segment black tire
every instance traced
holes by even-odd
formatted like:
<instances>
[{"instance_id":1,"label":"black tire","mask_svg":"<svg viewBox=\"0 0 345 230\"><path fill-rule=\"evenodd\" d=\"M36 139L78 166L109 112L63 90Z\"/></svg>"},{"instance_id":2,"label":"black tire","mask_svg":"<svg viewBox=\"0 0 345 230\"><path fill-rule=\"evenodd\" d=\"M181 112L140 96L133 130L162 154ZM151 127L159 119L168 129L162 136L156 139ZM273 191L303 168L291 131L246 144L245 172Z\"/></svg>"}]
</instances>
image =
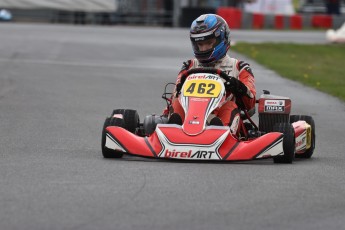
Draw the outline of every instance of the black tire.
<instances>
[{"instance_id":1,"label":"black tire","mask_svg":"<svg viewBox=\"0 0 345 230\"><path fill-rule=\"evenodd\" d=\"M124 128L132 133L135 133L140 122L139 117L139 116L136 110L124 109L117 109L112 112L112 116L107 118L106 119L103 126L102 135L102 153L104 158L122 158L123 156L123 152L114 150L109 148L105 147L106 135L106 130L105 132L106 127L111 126L116 126ZM114 114L122 114L124 119L113 117Z\"/></svg>"},{"instance_id":2,"label":"black tire","mask_svg":"<svg viewBox=\"0 0 345 230\"><path fill-rule=\"evenodd\" d=\"M297 158L311 158L311 157L313 154L315 147L315 124L314 120L311 116L303 115L291 115L290 118L290 122L291 124L297 121L302 120L307 122L311 127L311 147L303 153L294 155Z\"/></svg>"},{"instance_id":3,"label":"black tire","mask_svg":"<svg viewBox=\"0 0 345 230\"><path fill-rule=\"evenodd\" d=\"M139 127L140 119L139 120L139 115L136 110L128 109L117 109L113 110L111 118L115 114L123 114L124 126L116 125L124 128L127 130L132 133L135 133L137 128ZM112 118L115 119L117 118Z\"/></svg>"},{"instance_id":4,"label":"black tire","mask_svg":"<svg viewBox=\"0 0 345 230\"><path fill-rule=\"evenodd\" d=\"M114 121L112 122L110 121L114 120L109 117L108 116L105 120L102 131L102 141L101 139L102 145L102 153L104 158L122 158L123 154L122 152L107 148L105 145L106 139L106 127L111 126L115 123ZM117 120L121 120L123 119L119 119ZM123 120L122 123L123 125ZM122 127L121 125L120 127Z\"/></svg>"},{"instance_id":5,"label":"black tire","mask_svg":"<svg viewBox=\"0 0 345 230\"><path fill-rule=\"evenodd\" d=\"M259 114L259 131L263 132L268 133L273 131L273 126L277 123L287 123L289 120L289 115L287 114L271 114L261 113L263 114Z\"/></svg>"},{"instance_id":6,"label":"black tire","mask_svg":"<svg viewBox=\"0 0 345 230\"><path fill-rule=\"evenodd\" d=\"M168 118L164 116L161 116L153 114L152 115L148 115L144 118L143 125L144 132L146 136L149 136L155 131L157 124L167 124L168 122Z\"/></svg>"},{"instance_id":7,"label":"black tire","mask_svg":"<svg viewBox=\"0 0 345 230\"><path fill-rule=\"evenodd\" d=\"M273 159L274 163L292 163L293 160L295 155L295 138L293 126L289 123L278 123L273 126L273 131L276 132L280 132L284 134L283 143L283 147L284 155L274 157Z\"/></svg>"}]
</instances>

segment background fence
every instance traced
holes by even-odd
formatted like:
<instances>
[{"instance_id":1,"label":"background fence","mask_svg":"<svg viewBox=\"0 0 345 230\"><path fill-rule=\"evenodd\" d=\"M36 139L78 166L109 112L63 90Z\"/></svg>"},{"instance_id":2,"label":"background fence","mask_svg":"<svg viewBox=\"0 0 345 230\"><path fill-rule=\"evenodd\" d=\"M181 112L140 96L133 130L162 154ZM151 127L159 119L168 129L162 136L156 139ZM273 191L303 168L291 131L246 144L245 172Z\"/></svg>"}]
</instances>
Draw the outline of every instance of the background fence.
<instances>
[{"instance_id":1,"label":"background fence","mask_svg":"<svg viewBox=\"0 0 345 230\"><path fill-rule=\"evenodd\" d=\"M324 28L338 28L341 24L345 22L345 15L341 13L345 11L345 0L342 0L341 11L340 15L332 15L326 14L326 9L323 0L304 0L293 15L250 13L243 10L243 1L227 0L216 0L212 1L206 0L90 0L88 4L79 4L78 1L87 2L83 0L66 1L68 0L54 0L62 5L64 2L74 3L74 5L59 7L56 3L55 7L48 7L48 5L28 5L20 7L15 5L16 2L27 2L34 1L49 2L41 0L0 0L0 8L6 6L12 6L7 8L11 11L15 22L37 22L81 24L115 25L119 24L130 25L189 27L193 19L204 13L217 13L226 18L231 28L250 29L289 29ZM101 4L92 10L92 1L95 6L98 1L106 1L107 4Z\"/></svg>"}]
</instances>

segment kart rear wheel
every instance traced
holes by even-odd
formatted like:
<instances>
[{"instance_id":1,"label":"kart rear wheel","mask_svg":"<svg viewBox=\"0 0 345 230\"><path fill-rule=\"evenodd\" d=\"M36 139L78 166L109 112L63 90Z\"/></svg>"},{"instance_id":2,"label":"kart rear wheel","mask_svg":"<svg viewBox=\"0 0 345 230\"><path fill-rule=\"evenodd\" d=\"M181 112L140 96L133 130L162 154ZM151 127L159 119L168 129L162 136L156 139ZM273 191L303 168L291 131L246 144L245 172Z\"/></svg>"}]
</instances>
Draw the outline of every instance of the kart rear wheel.
<instances>
[{"instance_id":1,"label":"kart rear wheel","mask_svg":"<svg viewBox=\"0 0 345 230\"><path fill-rule=\"evenodd\" d=\"M311 158L315 148L315 124L314 120L311 116L303 115L291 115L290 118L290 122L291 124L297 121L303 120L304 121L308 123L311 127L311 147L304 152L305 153L297 154L294 156L297 158Z\"/></svg>"},{"instance_id":2,"label":"kart rear wheel","mask_svg":"<svg viewBox=\"0 0 345 230\"><path fill-rule=\"evenodd\" d=\"M262 113L264 114L259 114L259 131L263 132L268 133L273 131L273 126L277 123L285 123L289 122L289 115L287 114L268 114Z\"/></svg>"},{"instance_id":3,"label":"kart rear wheel","mask_svg":"<svg viewBox=\"0 0 345 230\"><path fill-rule=\"evenodd\" d=\"M273 131L276 132L280 132L284 134L283 143L283 147L284 155L277 156L273 158L274 163L292 163L293 160L295 155L295 138L293 126L289 123L278 123L273 126Z\"/></svg>"},{"instance_id":4,"label":"kart rear wheel","mask_svg":"<svg viewBox=\"0 0 345 230\"><path fill-rule=\"evenodd\" d=\"M118 126L123 127L124 125L123 120L121 119L117 119L115 120L110 117L107 117L105 120L102 131L102 138L101 142L102 146L102 153L104 158L122 158L123 154L122 152L107 148L105 145L106 139L106 128L109 126Z\"/></svg>"}]
</instances>

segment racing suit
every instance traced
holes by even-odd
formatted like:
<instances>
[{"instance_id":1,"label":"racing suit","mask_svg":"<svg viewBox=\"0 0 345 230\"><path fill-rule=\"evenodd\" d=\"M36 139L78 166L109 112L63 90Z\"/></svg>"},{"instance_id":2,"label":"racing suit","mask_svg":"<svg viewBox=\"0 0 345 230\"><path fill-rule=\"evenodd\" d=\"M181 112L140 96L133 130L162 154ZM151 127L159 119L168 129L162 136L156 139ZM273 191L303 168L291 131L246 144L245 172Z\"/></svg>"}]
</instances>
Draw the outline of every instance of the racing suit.
<instances>
[{"instance_id":1,"label":"racing suit","mask_svg":"<svg viewBox=\"0 0 345 230\"><path fill-rule=\"evenodd\" d=\"M209 67L216 68L220 69L226 73L231 77L235 78L242 82L247 88L247 91L243 97L242 95L242 101L241 103L244 108L243 109L249 110L255 107L256 100L255 97L256 93L254 77L252 73L251 69L247 63L238 60L234 58L230 58L229 55L225 55L223 58L211 64L202 64L195 58L187 62L190 65L182 67L182 70L187 70L195 68ZM236 98L234 93L228 92L226 96L226 102L218 108L212 113L216 116L221 119L222 123L226 126L230 126L231 133L236 134L238 128L240 117L240 111L236 102ZM180 103L176 97L174 92L172 104L173 113L179 114L183 121L185 116L184 111ZM181 71L176 80L176 85L180 83Z\"/></svg>"}]
</instances>

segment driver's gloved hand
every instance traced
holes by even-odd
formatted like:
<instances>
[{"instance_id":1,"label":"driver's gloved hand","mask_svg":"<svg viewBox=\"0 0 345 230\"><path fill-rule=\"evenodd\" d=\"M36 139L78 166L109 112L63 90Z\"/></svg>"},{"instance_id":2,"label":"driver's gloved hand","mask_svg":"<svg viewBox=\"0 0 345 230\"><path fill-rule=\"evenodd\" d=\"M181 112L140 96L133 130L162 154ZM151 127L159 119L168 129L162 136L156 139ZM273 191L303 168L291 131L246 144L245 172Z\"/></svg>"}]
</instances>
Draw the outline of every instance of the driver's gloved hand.
<instances>
[{"instance_id":1,"label":"driver's gloved hand","mask_svg":"<svg viewBox=\"0 0 345 230\"><path fill-rule=\"evenodd\" d=\"M177 84L176 85L176 89L175 87L176 92L175 97L177 98L179 95L182 88L182 83L181 82Z\"/></svg>"},{"instance_id":2,"label":"driver's gloved hand","mask_svg":"<svg viewBox=\"0 0 345 230\"><path fill-rule=\"evenodd\" d=\"M186 60L188 61L183 62L183 64L181 68L180 72L185 71L187 71L189 68L191 64L191 60Z\"/></svg>"},{"instance_id":3,"label":"driver's gloved hand","mask_svg":"<svg viewBox=\"0 0 345 230\"><path fill-rule=\"evenodd\" d=\"M226 91L233 93L236 97L241 96L247 95L248 88L240 81L237 79L233 77L231 77L229 81L225 82L225 85Z\"/></svg>"},{"instance_id":4,"label":"driver's gloved hand","mask_svg":"<svg viewBox=\"0 0 345 230\"><path fill-rule=\"evenodd\" d=\"M188 61L183 62L183 64L179 73L180 74L185 71L188 71L192 62L191 60L186 60ZM180 83L179 81L180 81L179 79L177 85L176 83L176 89L175 87L176 93L175 97L178 97L180 93L180 91L182 87L181 81Z\"/></svg>"}]
</instances>

